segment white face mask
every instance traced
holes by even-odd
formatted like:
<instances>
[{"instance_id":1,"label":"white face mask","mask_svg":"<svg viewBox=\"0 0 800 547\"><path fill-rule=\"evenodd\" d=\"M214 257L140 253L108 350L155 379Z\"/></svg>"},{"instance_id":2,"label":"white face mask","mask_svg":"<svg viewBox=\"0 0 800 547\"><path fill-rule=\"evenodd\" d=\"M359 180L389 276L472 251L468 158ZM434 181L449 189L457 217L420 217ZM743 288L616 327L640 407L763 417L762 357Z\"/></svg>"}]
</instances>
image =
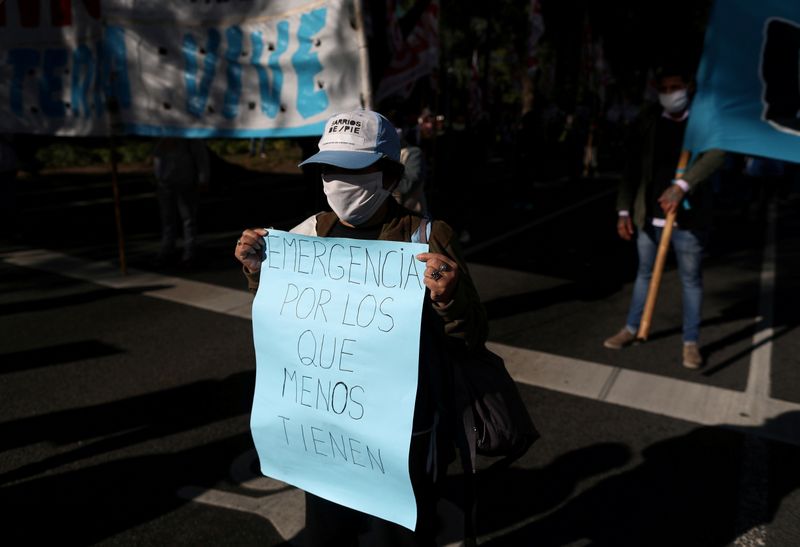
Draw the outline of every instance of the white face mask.
<instances>
[{"instance_id":1,"label":"white face mask","mask_svg":"<svg viewBox=\"0 0 800 547\"><path fill-rule=\"evenodd\" d=\"M365 223L371 218L391 193L383 188L383 172L356 175L340 173L333 175L322 174L323 186L330 207L340 219L355 226Z\"/></svg>"},{"instance_id":2,"label":"white face mask","mask_svg":"<svg viewBox=\"0 0 800 547\"><path fill-rule=\"evenodd\" d=\"M686 89L680 89L670 93L659 93L659 102L667 113L674 114L681 112L688 106L688 93Z\"/></svg>"}]
</instances>

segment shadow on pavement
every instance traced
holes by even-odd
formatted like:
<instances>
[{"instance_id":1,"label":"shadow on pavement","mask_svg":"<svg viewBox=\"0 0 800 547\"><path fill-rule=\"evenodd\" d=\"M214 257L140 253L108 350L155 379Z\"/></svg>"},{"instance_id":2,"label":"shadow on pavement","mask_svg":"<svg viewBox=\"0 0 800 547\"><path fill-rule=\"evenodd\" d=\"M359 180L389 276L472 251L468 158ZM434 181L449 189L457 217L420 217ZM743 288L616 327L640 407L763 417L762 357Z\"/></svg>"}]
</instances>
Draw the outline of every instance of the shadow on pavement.
<instances>
[{"instance_id":1,"label":"shadow on pavement","mask_svg":"<svg viewBox=\"0 0 800 547\"><path fill-rule=\"evenodd\" d=\"M128 294L137 295L145 292L171 288L171 285L149 285L123 289L103 288L72 294L39 299L19 301L0 304L0 316L18 313L27 313L84 304Z\"/></svg>"},{"instance_id":2,"label":"shadow on pavement","mask_svg":"<svg viewBox=\"0 0 800 547\"><path fill-rule=\"evenodd\" d=\"M59 544L84 545L93 544L126 531L125 539L114 544L139 544L135 527L156 520L190 502L179 497L176 492L187 484L212 486L228 477L230 463L234 457L253 445L249 434L240 434L219 441L176 452L153 453L113 460L4 487L0 491L0 505L3 509L3 539L10 545ZM184 537L172 537L176 544L192 544L191 534Z\"/></svg>"},{"instance_id":3,"label":"shadow on pavement","mask_svg":"<svg viewBox=\"0 0 800 547\"><path fill-rule=\"evenodd\" d=\"M28 350L0 354L0 375L53 365L69 363L120 354L123 350L97 340L84 340L75 342L54 345Z\"/></svg>"},{"instance_id":4,"label":"shadow on pavement","mask_svg":"<svg viewBox=\"0 0 800 547\"><path fill-rule=\"evenodd\" d=\"M800 470L796 464L800 452L799 448L777 443L766 444L761 462L752 456L750 445L763 442L754 437L742 437L740 432L756 435L767 434L774 429L800 431L800 412L785 413L759 428L738 428L738 432L718 427L700 427L685 435L657 442L642 451L643 462L624 472L609 475L558 507L559 500L568 497L559 492L558 476L541 479L560 467L556 463L543 469L517 470L497 482L486 485L487 504L493 512L481 519L481 534L494 536L484 545L499 546L556 546L582 544L614 547L635 546L726 546L753 527L771 522L782 499L800 486ZM768 492L748 492L748 477L760 478L768 472L771 479ZM624 463L620 446L610 445L599 455L616 456L605 463L607 468ZM748 494L763 497L763 503L750 504ZM525 492L524 497L509 499L506 492ZM590 449L579 458L599 456ZM603 464L597 464L596 472L603 471ZM569 484L570 472L563 479Z\"/></svg>"},{"instance_id":5,"label":"shadow on pavement","mask_svg":"<svg viewBox=\"0 0 800 547\"><path fill-rule=\"evenodd\" d=\"M572 282L550 288L532 291L522 294L516 294L491 300L483 303L489 319L497 319L538 310L557 304L574 300L585 301L601 300L610 296L619 291L621 283L615 282L600 282L596 283L580 282Z\"/></svg>"},{"instance_id":6,"label":"shadow on pavement","mask_svg":"<svg viewBox=\"0 0 800 547\"><path fill-rule=\"evenodd\" d=\"M178 387L104 404L89 406L21 419L0 424L0 452L43 442L58 446L78 443L76 448L51 455L43 459L0 474L0 485L22 480L55 468L152 440L191 430L210 423L249 413L253 395L255 372L249 371L234 374L222 380L205 380Z\"/></svg>"}]
</instances>

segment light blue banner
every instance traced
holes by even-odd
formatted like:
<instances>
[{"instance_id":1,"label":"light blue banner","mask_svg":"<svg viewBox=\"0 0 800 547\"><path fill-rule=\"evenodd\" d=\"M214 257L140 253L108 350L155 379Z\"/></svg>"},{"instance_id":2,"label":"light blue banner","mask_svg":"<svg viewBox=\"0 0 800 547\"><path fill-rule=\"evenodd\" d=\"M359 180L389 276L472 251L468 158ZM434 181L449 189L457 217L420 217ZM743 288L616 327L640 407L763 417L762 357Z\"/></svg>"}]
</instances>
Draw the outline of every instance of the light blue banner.
<instances>
[{"instance_id":1,"label":"light blue banner","mask_svg":"<svg viewBox=\"0 0 800 547\"><path fill-rule=\"evenodd\" d=\"M320 136L326 120L335 114L360 107L363 90L359 59L358 31L351 26L352 0L242 0L235 9L228 1L148 0L104 0L93 2L49 2L50 10L40 10L41 0L0 2L2 38L0 42L0 66L4 67L0 98L0 128L9 133L54 134L68 136L107 135L110 130L143 136L218 137L246 138Z\"/></svg>"},{"instance_id":2,"label":"light blue banner","mask_svg":"<svg viewBox=\"0 0 800 547\"><path fill-rule=\"evenodd\" d=\"M416 505L408 471L408 461L418 373L419 339L425 287L423 281L424 264L414 256L428 250L423 244L310 237L272 230L266 238L267 246L252 314L257 368L251 427L263 473L329 500L413 529L416 523Z\"/></svg>"},{"instance_id":3,"label":"light blue banner","mask_svg":"<svg viewBox=\"0 0 800 547\"><path fill-rule=\"evenodd\" d=\"M693 101L684 146L695 153L714 148L795 162L800 161L800 79L798 58L800 54L800 2L781 0L718 0L715 5L706 34L704 51L697 77L697 93Z\"/></svg>"}]
</instances>

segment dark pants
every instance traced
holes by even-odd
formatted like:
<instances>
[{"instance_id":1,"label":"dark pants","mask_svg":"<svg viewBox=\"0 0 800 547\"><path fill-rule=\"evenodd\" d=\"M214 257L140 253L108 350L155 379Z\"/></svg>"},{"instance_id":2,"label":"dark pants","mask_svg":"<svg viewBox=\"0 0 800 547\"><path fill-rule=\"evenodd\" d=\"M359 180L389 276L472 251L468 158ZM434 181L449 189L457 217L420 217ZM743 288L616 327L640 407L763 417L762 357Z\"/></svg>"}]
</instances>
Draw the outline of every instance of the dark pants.
<instances>
[{"instance_id":1,"label":"dark pants","mask_svg":"<svg viewBox=\"0 0 800 547\"><path fill-rule=\"evenodd\" d=\"M17 213L16 182L17 171L2 171L0 174L0 236L15 236L18 231L17 221L18 219Z\"/></svg>"},{"instance_id":2,"label":"dark pants","mask_svg":"<svg viewBox=\"0 0 800 547\"><path fill-rule=\"evenodd\" d=\"M198 201L196 184L192 182L173 182L159 181L157 185L157 192L160 209L162 227L161 254L168 254L174 251L179 229L178 217L180 217L183 239L183 259L193 258L196 245L197 221L197 207Z\"/></svg>"},{"instance_id":3,"label":"dark pants","mask_svg":"<svg viewBox=\"0 0 800 547\"><path fill-rule=\"evenodd\" d=\"M427 470L430 434L412 436L409 460L410 476L417 503L417 528L413 532L397 524L330 502L312 494L306 493L306 547L349 547L358 545L358 536L366 533L370 544L391 547L432 547L436 545L437 520L436 507L438 499L438 490L431 473ZM444 468L440 468L440 473L444 475Z\"/></svg>"}]
</instances>

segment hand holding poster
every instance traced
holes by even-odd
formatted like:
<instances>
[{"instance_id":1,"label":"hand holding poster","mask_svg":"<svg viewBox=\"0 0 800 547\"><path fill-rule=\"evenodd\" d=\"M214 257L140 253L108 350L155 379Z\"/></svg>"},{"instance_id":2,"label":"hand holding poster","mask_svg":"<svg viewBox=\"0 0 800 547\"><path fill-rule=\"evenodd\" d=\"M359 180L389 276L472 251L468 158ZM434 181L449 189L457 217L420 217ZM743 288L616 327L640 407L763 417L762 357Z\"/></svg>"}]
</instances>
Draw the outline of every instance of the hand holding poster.
<instances>
[{"instance_id":1,"label":"hand holding poster","mask_svg":"<svg viewBox=\"0 0 800 547\"><path fill-rule=\"evenodd\" d=\"M263 473L340 504L415 529L416 505L407 467L417 384L421 315L425 289L423 281L424 264L414 257L428 248L423 244L310 237L270 230L252 315L257 368L251 427Z\"/></svg>"}]
</instances>

